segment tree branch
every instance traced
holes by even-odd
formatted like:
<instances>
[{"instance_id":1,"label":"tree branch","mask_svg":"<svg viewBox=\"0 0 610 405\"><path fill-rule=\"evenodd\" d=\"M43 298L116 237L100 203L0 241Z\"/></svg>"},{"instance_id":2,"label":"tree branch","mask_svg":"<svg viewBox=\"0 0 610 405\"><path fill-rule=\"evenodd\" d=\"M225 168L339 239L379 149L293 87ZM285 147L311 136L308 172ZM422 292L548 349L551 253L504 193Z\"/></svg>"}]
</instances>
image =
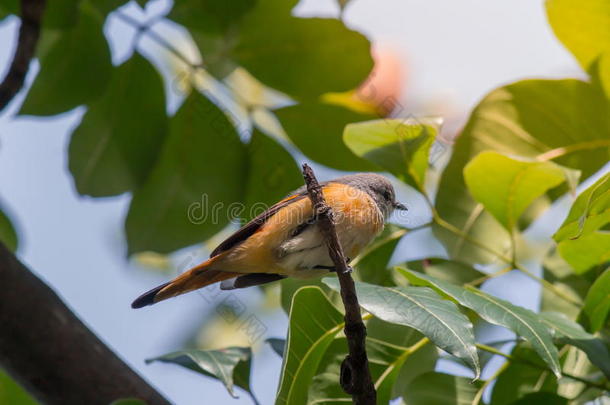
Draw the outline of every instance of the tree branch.
<instances>
[{"instance_id":1,"label":"tree branch","mask_svg":"<svg viewBox=\"0 0 610 405\"><path fill-rule=\"evenodd\" d=\"M351 270L347 264L343 250L338 238L334 223L332 210L326 203L320 186L312 170L307 164L303 164L303 174L310 199L314 208L318 223L327 244L330 257L333 261L340 284L341 296L345 309L345 326L344 330L348 343L349 353L342 363L340 381L343 390L351 396L355 405L376 405L376 393L369 369L365 343L366 339L366 328L362 319L354 282L351 276Z\"/></svg>"},{"instance_id":2,"label":"tree branch","mask_svg":"<svg viewBox=\"0 0 610 405\"><path fill-rule=\"evenodd\" d=\"M4 245L0 243L0 339L0 365L29 392L44 404L94 404L106 405L117 399L131 397L143 399L150 405L169 405L169 402L129 367L87 328L50 288L26 268Z\"/></svg>"},{"instance_id":3,"label":"tree branch","mask_svg":"<svg viewBox=\"0 0 610 405\"><path fill-rule=\"evenodd\" d=\"M45 0L21 0L21 23L17 47L11 65L8 72L0 86L0 112L6 107L22 87L32 59L35 53L36 45L39 39L42 15L45 7Z\"/></svg>"}]
</instances>

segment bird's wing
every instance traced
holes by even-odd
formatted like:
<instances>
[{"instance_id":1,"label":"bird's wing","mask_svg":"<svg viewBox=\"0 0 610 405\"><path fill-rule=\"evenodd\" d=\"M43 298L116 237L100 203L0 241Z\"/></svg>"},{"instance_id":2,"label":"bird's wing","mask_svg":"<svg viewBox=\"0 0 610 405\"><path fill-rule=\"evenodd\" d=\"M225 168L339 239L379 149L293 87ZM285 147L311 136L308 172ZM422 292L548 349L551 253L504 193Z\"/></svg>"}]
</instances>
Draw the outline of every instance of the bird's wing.
<instances>
[{"instance_id":1,"label":"bird's wing","mask_svg":"<svg viewBox=\"0 0 610 405\"><path fill-rule=\"evenodd\" d=\"M307 192L305 191L291 195L275 204L242 227L218 245L211 253L210 257L214 257L223 252L228 250L239 243L245 240L253 234L271 217L284 207L307 197Z\"/></svg>"}]
</instances>

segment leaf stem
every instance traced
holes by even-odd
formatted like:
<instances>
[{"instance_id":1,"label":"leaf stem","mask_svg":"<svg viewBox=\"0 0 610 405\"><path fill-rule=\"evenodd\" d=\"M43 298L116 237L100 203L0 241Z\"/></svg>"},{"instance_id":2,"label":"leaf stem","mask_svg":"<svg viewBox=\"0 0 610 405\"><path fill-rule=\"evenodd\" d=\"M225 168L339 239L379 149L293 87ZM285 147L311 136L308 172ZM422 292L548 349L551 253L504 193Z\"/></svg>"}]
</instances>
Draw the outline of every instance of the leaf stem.
<instances>
[{"instance_id":1,"label":"leaf stem","mask_svg":"<svg viewBox=\"0 0 610 405\"><path fill-rule=\"evenodd\" d=\"M490 253L499 259L512 266L516 269L536 281L542 284L542 286L557 296L574 305L580 307L582 304L571 297L559 289L547 280L537 276L521 265L514 260L501 253L498 252L472 237L450 223L441 218L435 209L433 213L434 222L440 226L470 242L472 244Z\"/></svg>"},{"instance_id":2,"label":"leaf stem","mask_svg":"<svg viewBox=\"0 0 610 405\"><path fill-rule=\"evenodd\" d=\"M597 140L579 143L553 149L538 155L536 159L540 161L544 161L553 160L571 153L587 150L610 146L610 140L604 139Z\"/></svg>"}]
</instances>

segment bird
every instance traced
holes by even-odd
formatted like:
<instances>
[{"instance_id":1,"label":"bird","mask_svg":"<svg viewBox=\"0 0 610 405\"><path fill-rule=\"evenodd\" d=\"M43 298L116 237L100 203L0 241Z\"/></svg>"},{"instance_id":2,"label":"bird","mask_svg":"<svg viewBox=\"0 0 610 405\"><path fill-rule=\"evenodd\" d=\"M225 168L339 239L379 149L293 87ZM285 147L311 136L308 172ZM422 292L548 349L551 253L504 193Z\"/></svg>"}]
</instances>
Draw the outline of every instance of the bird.
<instances>
[{"instance_id":1,"label":"bird","mask_svg":"<svg viewBox=\"0 0 610 405\"><path fill-rule=\"evenodd\" d=\"M132 308L141 308L219 282L221 290L230 290L264 284L290 277L305 279L319 277L335 270L305 186L303 185L250 221L218 245L212 252L209 259L173 279L146 292L133 301ZM324 198L331 209L339 241L348 259L355 258L382 230L387 219L394 210L407 210L406 206L396 200L395 190L391 182L382 175L374 173L359 173L340 177L320 184Z\"/></svg>"}]
</instances>

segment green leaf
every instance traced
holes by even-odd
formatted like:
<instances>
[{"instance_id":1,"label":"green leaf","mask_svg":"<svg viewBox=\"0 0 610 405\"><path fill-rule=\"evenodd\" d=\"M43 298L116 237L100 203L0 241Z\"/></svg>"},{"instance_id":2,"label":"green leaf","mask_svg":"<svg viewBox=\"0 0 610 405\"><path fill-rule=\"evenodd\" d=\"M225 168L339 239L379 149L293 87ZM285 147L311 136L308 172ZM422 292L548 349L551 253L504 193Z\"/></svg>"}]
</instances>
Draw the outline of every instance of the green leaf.
<instances>
[{"instance_id":1,"label":"green leaf","mask_svg":"<svg viewBox=\"0 0 610 405\"><path fill-rule=\"evenodd\" d=\"M19 15L20 11L20 1L18 0L4 0L0 6L0 20L10 15Z\"/></svg>"},{"instance_id":2,"label":"green leaf","mask_svg":"<svg viewBox=\"0 0 610 405\"><path fill-rule=\"evenodd\" d=\"M267 209L286 195L288 191L298 188L304 183L300 170L295 161L288 151L275 140L255 129L247 149L249 160L249 168L247 178L243 218L248 220L253 218Z\"/></svg>"},{"instance_id":3,"label":"green leaf","mask_svg":"<svg viewBox=\"0 0 610 405\"><path fill-rule=\"evenodd\" d=\"M144 58L135 52L130 59L114 70L112 78L104 95L90 105L80 124L73 133L69 150L69 166L79 193L99 197L119 194L133 189L142 184L150 172L156 161L167 133L167 121L164 89L161 77L153 66Z\"/></svg>"},{"instance_id":4,"label":"green leaf","mask_svg":"<svg viewBox=\"0 0 610 405\"><path fill-rule=\"evenodd\" d=\"M580 274L584 273L599 265L604 266L610 259L610 233L601 231L596 231L573 240L564 240L558 244L558 250L561 255L572 267L575 273Z\"/></svg>"},{"instance_id":5,"label":"green leaf","mask_svg":"<svg viewBox=\"0 0 610 405\"><path fill-rule=\"evenodd\" d=\"M581 310L584 298L591 285L584 277L575 274L572 268L559 254L555 248L543 261L543 278L553 285L555 289L572 298L572 301L560 300L557 299L557 295L548 289L542 289L542 298L540 310L547 312L560 312L568 316L573 319L577 317Z\"/></svg>"},{"instance_id":6,"label":"green leaf","mask_svg":"<svg viewBox=\"0 0 610 405\"><path fill-rule=\"evenodd\" d=\"M486 151L479 154L464 167L464 179L467 186L476 201L480 202L508 231L513 231L519 218L531 203L550 189L557 186L566 180L563 169L551 162L524 161L513 159L493 151Z\"/></svg>"},{"instance_id":7,"label":"green leaf","mask_svg":"<svg viewBox=\"0 0 610 405\"><path fill-rule=\"evenodd\" d=\"M549 392L534 392L524 396L518 400L512 403L512 405L537 405L541 404L550 405L567 405L569 400L556 394Z\"/></svg>"},{"instance_id":8,"label":"green leaf","mask_svg":"<svg viewBox=\"0 0 610 405\"><path fill-rule=\"evenodd\" d=\"M557 382L549 371L539 369L523 362L514 361L510 363L497 379L492 391L490 405L507 405L532 392L548 392L555 393L557 389ZM544 363L540 359L533 350L522 345L518 345L512 350L511 355L515 357L543 367Z\"/></svg>"},{"instance_id":9,"label":"green leaf","mask_svg":"<svg viewBox=\"0 0 610 405\"><path fill-rule=\"evenodd\" d=\"M458 302L462 305L473 310L482 318L488 322L505 327L513 331L528 341L540 356L549 366L558 378L561 374L557 350L552 341L552 337L548 328L540 320L538 315L527 309L514 305L509 302L490 295L474 288L463 288L434 278L426 275L408 270L399 269L413 284L429 286Z\"/></svg>"},{"instance_id":10,"label":"green leaf","mask_svg":"<svg viewBox=\"0 0 610 405\"><path fill-rule=\"evenodd\" d=\"M80 1L68 0L54 0L47 3L44 11L43 26L45 28L54 28L63 29L70 28L77 24L81 16L79 15Z\"/></svg>"},{"instance_id":11,"label":"green leaf","mask_svg":"<svg viewBox=\"0 0 610 405\"><path fill-rule=\"evenodd\" d=\"M167 17L191 30L208 33L221 33L237 20L250 10L255 4L256 0L237 0L227 1L201 0L184 0L175 3Z\"/></svg>"},{"instance_id":12,"label":"green leaf","mask_svg":"<svg viewBox=\"0 0 610 405\"><path fill-rule=\"evenodd\" d=\"M356 281L356 289L360 304L363 308L378 318L388 322L411 327L419 331L442 349L459 358L473 370L476 378L480 376L480 368L473 334L472 325L466 316L462 314L452 302L442 299L433 289L416 287L382 287ZM331 278L326 278L322 281L335 291L340 291L338 280Z\"/></svg>"},{"instance_id":13,"label":"green leaf","mask_svg":"<svg viewBox=\"0 0 610 405\"><path fill-rule=\"evenodd\" d=\"M135 398L122 398L124 399L119 399L115 401L114 401L109 405L147 405L145 401Z\"/></svg>"},{"instance_id":14,"label":"green leaf","mask_svg":"<svg viewBox=\"0 0 610 405\"><path fill-rule=\"evenodd\" d=\"M125 0L96 0L93 4L94 7L105 16L119 7L127 3Z\"/></svg>"},{"instance_id":15,"label":"green leaf","mask_svg":"<svg viewBox=\"0 0 610 405\"><path fill-rule=\"evenodd\" d=\"M323 291L328 288L322 283L320 278L306 279L298 279L289 277L280 281L279 283L281 287L280 300L281 305L285 313L289 315L291 308L294 294L303 287L311 286L320 287Z\"/></svg>"},{"instance_id":16,"label":"green leaf","mask_svg":"<svg viewBox=\"0 0 610 405\"><path fill-rule=\"evenodd\" d=\"M245 149L233 127L223 112L209 100L197 92L192 92L169 123L169 134L157 163L142 187L136 190L126 220L126 228L129 254L149 250L165 253L205 240L221 230L228 221L228 204L241 201L247 161Z\"/></svg>"},{"instance_id":17,"label":"green leaf","mask_svg":"<svg viewBox=\"0 0 610 405\"><path fill-rule=\"evenodd\" d=\"M610 311L610 268L604 271L596 280L591 287L586 296L583 311L587 318L590 326L590 330L594 332L599 331L604 325Z\"/></svg>"},{"instance_id":18,"label":"green leaf","mask_svg":"<svg viewBox=\"0 0 610 405\"><path fill-rule=\"evenodd\" d=\"M540 320L550 328L555 331L557 337L569 344L574 346L586 353L590 361L595 365L610 379L610 356L606 347L603 341L588 333L577 323L568 318L564 314L558 313L548 312L539 314Z\"/></svg>"},{"instance_id":19,"label":"green leaf","mask_svg":"<svg viewBox=\"0 0 610 405\"><path fill-rule=\"evenodd\" d=\"M428 343L417 351L411 352L409 346L415 343L423 337L409 328L396 325L386 324L399 329L403 335L398 343L390 336L370 335L379 327L388 331L383 325L382 321L374 320L373 324L367 323L367 354L371 375L377 391L377 405L387 404L394 396L392 390L397 382L397 378L406 367L413 368L421 373L433 369L437 356L435 347ZM334 340L325 352L317 372L309 389L308 404L339 404L351 401L352 397L342 391L339 380L341 364L347 354L348 343L345 337L339 337ZM400 384L405 384L412 380L417 374L411 378L406 374ZM424 349L428 357L416 355L424 353ZM429 361L430 357L433 361Z\"/></svg>"},{"instance_id":20,"label":"green leaf","mask_svg":"<svg viewBox=\"0 0 610 405\"><path fill-rule=\"evenodd\" d=\"M567 217L559 229L553 237L557 243L569 239L575 239L589 234L599 229L610 222L610 172L602 177L594 184L581 193L574 202Z\"/></svg>"},{"instance_id":21,"label":"green leaf","mask_svg":"<svg viewBox=\"0 0 610 405\"><path fill-rule=\"evenodd\" d=\"M251 394L250 381L251 353L251 349L243 347L229 347L224 349L214 350L183 350L146 360L147 364L154 362L160 362L176 364L207 376L217 379L223 383L231 396L237 399L237 396L234 391L234 384Z\"/></svg>"},{"instance_id":22,"label":"green leaf","mask_svg":"<svg viewBox=\"0 0 610 405\"><path fill-rule=\"evenodd\" d=\"M362 171L376 171L380 168L355 155L343 142L343 133L345 126L353 122L368 120L374 117L370 115L359 113L341 106L318 102L304 102L299 104L279 109L275 111L288 137L305 155L319 163L339 170Z\"/></svg>"},{"instance_id":23,"label":"green leaf","mask_svg":"<svg viewBox=\"0 0 610 405\"><path fill-rule=\"evenodd\" d=\"M18 247L18 237L15 229L9 218L5 213L0 210L0 242L4 244L10 251L15 252Z\"/></svg>"},{"instance_id":24,"label":"green leaf","mask_svg":"<svg viewBox=\"0 0 610 405\"><path fill-rule=\"evenodd\" d=\"M389 286L395 285L392 275L392 269L388 268L389 263L392 256L398 243L408 230L393 224L386 224L381 234L357 257L349 264L355 269L355 274L359 280L372 284L378 285Z\"/></svg>"},{"instance_id":25,"label":"green leaf","mask_svg":"<svg viewBox=\"0 0 610 405\"><path fill-rule=\"evenodd\" d=\"M574 55L584 69L588 70L591 65L602 53L610 51L610 4L605 0L588 0L584 1L574 0L548 0L546 6L548 17L555 34L559 39Z\"/></svg>"},{"instance_id":26,"label":"green leaf","mask_svg":"<svg viewBox=\"0 0 610 405\"><path fill-rule=\"evenodd\" d=\"M402 349L402 355L388 365L379 376L375 378L378 396L378 404L381 403L380 399L391 399L401 396L411 381L421 374L434 370L440 353L434 344L428 343L422 343L423 335L412 328L386 322L376 318L371 318L367 323L367 343L369 339L384 342L385 345L393 345ZM403 348L408 348L407 352Z\"/></svg>"},{"instance_id":27,"label":"green leaf","mask_svg":"<svg viewBox=\"0 0 610 405\"><path fill-rule=\"evenodd\" d=\"M461 405L472 404L478 391L482 385L482 381L477 381L473 382L468 378L437 372L428 372L417 377L412 381L406 390L404 396L405 402L409 405Z\"/></svg>"},{"instance_id":28,"label":"green leaf","mask_svg":"<svg viewBox=\"0 0 610 405\"><path fill-rule=\"evenodd\" d=\"M254 9L245 16L241 24L239 42L230 54L232 58L265 84L296 98L314 98L326 92L339 92L353 89L363 82L373 67L369 41L361 34L346 28L341 21L331 19L291 17L289 8L274 9L278 1L261 0Z\"/></svg>"},{"instance_id":29,"label":"green leaf","mask_svg":"<svg viewBox=\"0 0 610 405\"><path fill-rule=\"evenodd\" d=\"M36 405L40 403L32 397L30 394L18 384L7 374L0 368L0 404L21 405Z\"/></svg>"},{"instance_id":30,"label":"green leaf","mask_svg":"<svg viewBox=\"0 0 610 405\"><path fill-rule=\"evenodd\" d=\"M456 261L439 258L426 258L428 259L408 262L403 266L408 268L448 282L454 284L462 285L480 279L485 276L485 274L469 265Z\"/></svg>"},{"instance_id":31,"label":"green leaf","mask_svg":"<svg viewBox=\"0 0 610 405\"><path fill-rule=\"evenodd\" d=\"M416 119L403 120L399 119L384 119L352 124L346 127L344 133L344 140L348 147L356 154L382 167L419 191L424 192L425 178L428 166L430 148L436 137L439 128L433 123L421 122Z\"/></svg>"},{"instance_id":32,"label":"green leaf","mask_svg":"<svg viewBox=\"0 0 610 405\"><path fill-rule=\"evenodd\" d=\"M286 354L283 359L280 383L275 404L280 405L285 404L298 405L307 403L307 392L319 364L323 357L326 350L343 326L343 317L318 287L304 287L297 291L293 298L289 319L289 325Z\"/></svg>"},{"instance_id":33,"label":"green leaf","mask_svg":"<svg viewBox=\"0 0 610 405\"><path fill-rule=\"evenodd\" d=\"M234 47L239 37L238 28L229 28L226 32L220 33L210 33L191 30L190 33L201 54L205 66L205 70L218 79L223 79L236 69L237 65L228 55L230 49Z\"/></svg>"},{"instance_id":34,"label":"green leaf","mask_svg":"<svg viewBox=\"0 0 610 405\"><path fill-rule=\"evenodd\" d=\"M521 81L495 90L488 94L472 113L468 123L456 141L450 161L442 175L435 201L437 211L442 218L470 237L498 251L505 251L510 245L509 234L468 194L463 177L463 169L468 162L482 151L493 150L500 153L531 158L547 153L546 160L555 157L554 162L563 166L582 171L583 180L596 172L610 160L610 119L606 98L590 83L569 79L565 80L531 80ZM494 259L493 255L441 226L434 224L433 231L446 247L450 257L469 263L486 263Z\"/></svg>"},{"instance_id":35,"label":"green leaf","mask_svg":"<svg viewBox=\"0 0 610 405\"><path fill-rule=\"evenodd\" d=\"M103 20L98 12L87 7L83 6L76 25L72 28L61 32L45 54L40 57L41 68L32 85L21 108L19 115L37 115L46 116L58 114L70 110L77 106L93 101L102 95L111 77L112 67L109 48L102 29Z\"/></svg>"}]
</instances>

